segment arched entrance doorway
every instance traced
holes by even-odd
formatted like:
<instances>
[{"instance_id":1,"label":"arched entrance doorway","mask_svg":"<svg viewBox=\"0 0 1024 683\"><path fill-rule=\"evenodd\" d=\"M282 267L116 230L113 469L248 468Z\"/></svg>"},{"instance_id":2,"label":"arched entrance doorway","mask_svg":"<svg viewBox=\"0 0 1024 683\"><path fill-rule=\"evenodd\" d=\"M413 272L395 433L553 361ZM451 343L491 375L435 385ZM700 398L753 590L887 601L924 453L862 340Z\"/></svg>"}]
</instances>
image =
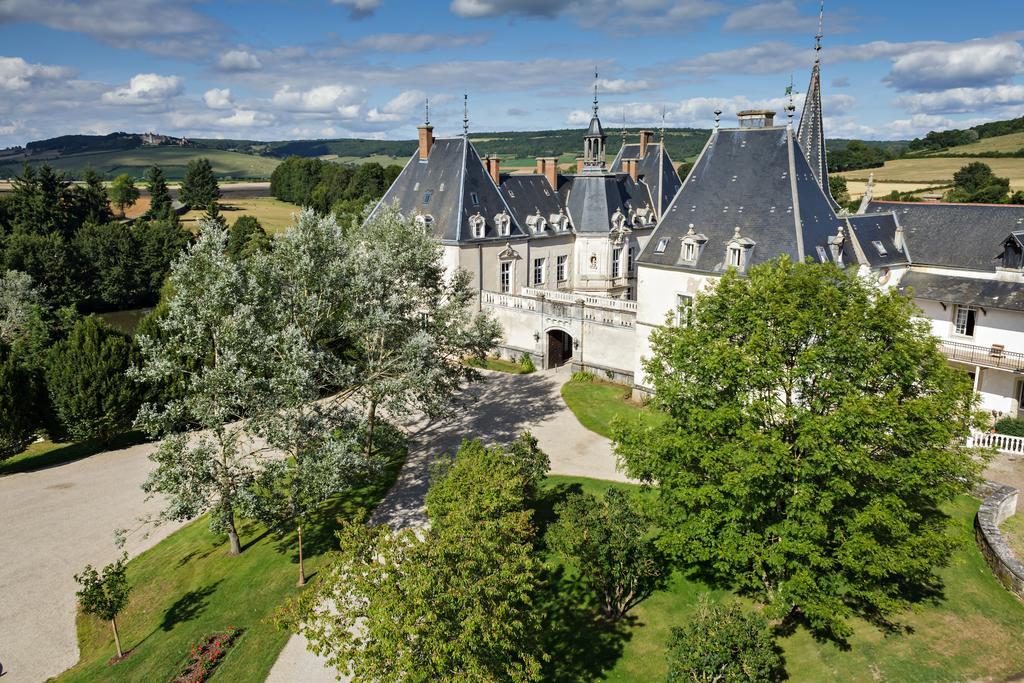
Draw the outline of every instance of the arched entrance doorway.
<instances>
[{"instance_id":1,"label":"arched entrance doorway","mask_svg":"<svg viewBox=\"0 0 1024 683\"><path fill-rule=\"evenodd\" d=\"M562 330L556 329L548 330L547 337L547 368L556 368L566 363L572 358L573 352L573 340L570 334Z\"/></svg>"}]
</instances>

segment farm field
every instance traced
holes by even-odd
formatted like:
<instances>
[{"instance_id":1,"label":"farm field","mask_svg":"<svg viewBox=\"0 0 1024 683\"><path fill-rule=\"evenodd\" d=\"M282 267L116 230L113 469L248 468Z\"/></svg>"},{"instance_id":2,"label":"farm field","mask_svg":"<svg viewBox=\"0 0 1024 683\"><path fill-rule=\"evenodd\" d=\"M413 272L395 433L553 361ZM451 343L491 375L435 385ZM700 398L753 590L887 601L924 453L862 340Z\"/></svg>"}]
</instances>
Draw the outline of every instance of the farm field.
<instances>
[{"instance_id":1,"label":"farm field","mask_svg":"<svg viewBox=\"0 0 1024 683\"><path fill-rule=\"evenodd\" d=\"M220 150L170 146L157 147L147 147L131 150L76 154L65 156L30 158L33 164L47 163L55 169L65 171L78 177L86 168L91 167L109 177L126 173L141 179L154 163L162 167L168 179L182 179L189 160L205 156L209 159L217 177L246 178L268 178L279 163L278 159ZM24 162L19 159L0 163L0 178L12 177L19 174Z\"/></svg>"},{"instance_id":2,"label":"farm field","mask_svg":"<svg viewBox=\"0 0 1024 683\"><path fill-rule=\"evenodd\" d=\"M251 215L257 218L268 233L283 232L292 222L292 214L297 214L301 209L295 205L269 197L245 198L236 199L229 196L225 196L219 201L221 214L230 226L240 215ZM187 229L196 231L198 220L206 213L202 210L192 210L181 217L182 225Z\"/></svg>"},{"instance_id":3,"label":"farm field","mask_svg":"<svg viewBox=\"0 0 1024 683\"><path fill-rule=\"evenodd\" d=\"M1024 132L1020 132L994 137L981 139L974 143L949 148L945 153L958 153L975 154L995 152L1014 152L1024 149Z\"/></svg>"},{"instance_id":4,"label":"farm field","mask_svg":"<svg viewBox=\"0 0 1024 683\"><path fill-rule=\"evenodd\" d=\"M912 183L880 182L876 179L874 190L874 197L877 199L885 196L894 191L902 193L922 191L926 188L935 188L934 184L923 182ZM867 184L867 180L848 180L847 185L849 195L852 200L858 200L863 197ZM929 190L929 193L944 193L946 189L939 189Z\"/></svg>"},{"instance_id":5,"label":"farm field","mask_svg":"<svg viewBox=\"0 0 1024 683\"><path fill-rule=\"evenodd\" d=\"M1024 190L1024 158L926 158L900 159L886 162L883 167L848 171L838 174L850 180L867 180L869 174L873 173L876 181L910 183L919 183L923 186L938 185L951 182L954 173L967 164L978 161L988 164L997 176L1009 178L1012 190Z\"/></svg>"},{"instance_id":6,"label":"farm field","mask_svg":"<svg viewBox=\"0 0 1024 683\"><path fill-rule=\"evenodd\" d=\"M331 161L343 164L352 164L375 163L385 166L394 164L402 166L408 161L408 157L399 157L384 155L373 155L366 157L345 156L331 155L325 155L318 158L325 161Z\"/></svg>"}]
</instances>

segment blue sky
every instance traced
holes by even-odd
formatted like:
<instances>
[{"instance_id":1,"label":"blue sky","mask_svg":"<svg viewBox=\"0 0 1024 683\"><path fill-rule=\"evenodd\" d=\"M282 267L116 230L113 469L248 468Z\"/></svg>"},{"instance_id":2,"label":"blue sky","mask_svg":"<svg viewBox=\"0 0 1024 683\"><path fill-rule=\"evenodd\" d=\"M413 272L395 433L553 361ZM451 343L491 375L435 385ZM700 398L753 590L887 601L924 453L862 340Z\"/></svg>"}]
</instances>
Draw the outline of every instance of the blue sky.
<instances>
[{"instance_id":1,"label":"blue sky","mask_svg":"<svg viewBox=\"0 0 1024 683\"><path fill-rule=\"evenodd\" d=\"M141 0L0 0L0 147L61 134L153 131L184 136L265 139L344 137L412 138L422 117L423 99L430 96L433 122L441 135L461 131L462 93L469 93L472 130L539 129L586 125L595 66L600 74L602 117L607 127L654 125L665 109L668 125L710 127L714 108L722 108L726 122L740 109L758 105L782 109L784 90L792 74L798 93L807 87L818 20L818 2L726 0L349 0L190 2ZM968 3L939 0L923 3L832 0L826 3L823 73L827 135L892 139L1024 114L1024 12L1017 1Z\"/></svg>"}]
</instances>

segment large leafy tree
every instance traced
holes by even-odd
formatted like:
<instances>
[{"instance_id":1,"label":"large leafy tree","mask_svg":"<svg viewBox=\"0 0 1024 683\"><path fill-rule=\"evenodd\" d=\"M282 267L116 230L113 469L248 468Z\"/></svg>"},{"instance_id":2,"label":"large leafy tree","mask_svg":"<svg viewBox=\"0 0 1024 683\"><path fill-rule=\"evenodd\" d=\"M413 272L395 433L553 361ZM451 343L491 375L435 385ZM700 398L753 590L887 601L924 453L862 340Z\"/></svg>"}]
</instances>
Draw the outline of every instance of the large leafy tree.
<instances>
[{"instance_id":1,"label":"large leafy tree","mask_svg":"<svg viewBox=\"0 0 1024 683\"><path fill-rule=\"evenodd\" d=\"M446 410L462 383L476 379L480 374L463 362L466 357L481 357L492 349L500 335L500 325L484 314L474 315L470 309L474 294L466 271L445 272L440 244L390 207L383 207L359 229L348 231L344 289L339 292L344 301L346 316L343 330L347 343L348 372L344 386L350 387L355 398L365 407L367 418L367 452L371 450L373 431L379 407L398 415L417 409L433 416Z\"/></svg>"},{"instance_id":2,"label":"large leafy tree","mask_svg":"<svg viewBox=\"0 0 1024 683\"><path fill-rule=\"evenodd\" d=\"M827 264L791 263L784 259L751 268L748 278L729 270L710 293L698 296L686 326L669 325L652 333L652 356L643 366L655 393L653 403L669 417L665 424L646 429L637 424L616 429L617 448L631 475L658 485L667 547L692 560L713 577L764 603L769 617L802 619L818 633L842 637L851 631L845 619L857 614L882 622L893 617L916 596L941 587L935 570L946 563L956 542L942 506L970 487L982 465L963 444L975 419L972 384L962 371L949 367L909 299L896 292L882 292L852 273Z\"/></svg>"},{"instance_id":3,"label":"large leafy tree","mask_svg":"<svg viewBox=\"0 0 1024 683\"><path fill-rule=\"evenodd\" d=\"M38 286L41 293L48 304L55 308L78 303L81 291L77 260L64 237L58 233L41 234L24 231L19 231L4 238L4 250L2 268L27 273Z\"/></svg>"},{"instance_id":4,"label":"large leafy tree","mask_svg":"<svg viewBox=\"0 0 1024 683\"><path fill-rule=\"evenodd\" d=\"M545 538L549 547L574 566L586 583L599 597L602 616L611 621L622 619L634 607L663 585L670 571L668 556L657 547L651 530L652 521L640 497L609 487L601 498L583 493L573 495L556 507L557 522L549 528Z\"/></svg>"},{"instance_id":5,"label":"large leafy tree","mask_svg":"<svg viewBox=\"0 0 1024 683\"><path fill-rule=\"evenodd\" d=\"M294 619L312 648L339 670L350 672L354 681L538 681L544 656L540 643L541 622L535 601L542 568L533 548L535 533L525 495L531 485L522 462L501 448L487 448L473 441L460 448L453 463L437 475L426 500L430 529L397 531L348 523L340 533L341 550L314 589L303 595Z\"/></svg>"},{"instance_id":6,"label":"large leafy tree","mask_svg":"<svg viewBox=\"0 0 1024 683\"><path fill-rule=\"evenodd\" d=\"M146 178L148 191L150 195L150 206L146 214L146 218L161 220L170 219L173 215L172 201L164 173L159 166L154 165L147 172Z\"/></svg>"},{"instance_id":7,"label":"large leafy tree","mask_svg":"<svg viewBox=\"0 0 1024 683\"><path fill-rule=\"evenodd\" d=\"M172 214L169 219L144 221L136 224L132 230L137 247L136 259L138 264L137 278L141 304L151 305L157 300L165 279L173 262L191 242L192 234L182 228L176 216Z\"/></svg>"},{"instance_id":8,"label":"large leafy tree","mask_svg":"<svg viewBox=\"0 0 1024 683\"><path fill-rule=\"evenodd\" d=\"M122 217L124 217L126 208L133 206L141 195L138 189L135 185L134 178L128 174L120 174L112 181L109 193L113 203L118 209Z\"/></svg>"},{"instance_id":9,"label":"large leafy tree","mask_svg":"<svg viewBox=\"0 0 1024 683\"><path fill-rule=\"evenodd\" d=\"M187 166L185 176L181 184L179 192L179 199L185 204L194 209L207 209L220 198L221 193L210 163L206 157L190 161Z\"/></svg>"},{"instance_id":10,"label":"large leafy tree","mask_svg":"<svg viewBox=\"0 0 1024 683\"><path fill-rule=\"evenodd\" d=\"M129 429L135 417L141 398L140 387L128 377L128 370L138 361L138 353L130 337L110 327L94 316L79 319L67 338L54 345L50 350L46 371L46 383L56 415L64 430L75 439L107 441L112 437Z\"/></svg>"},{"instance_id":11,"label":"large leafy tree","mask_svg":"<svg viewBox=\"0 0 1024 683\"><path fill-rule=\"evenodd\" d=\"M228 535L231 555L242 552L235 519L247 502L248 489L267 458L266 448L250 439L250 421L260 412L276 409L276 382L293 382L282 374L304 372L302 354L291 352L284 332L270 328L262 316L254 284L240 264L225 255L227 232L217 224L202 223L200 239L174 264L168 278L166 310L154 320L160 332L154 336L139 334L137 338L145 363L137 376L151 386L176 388L158 395L163 400L147 403L140 412L138 423L152 433L165 437L152 457L156 466L143 486L147 492L164 494L168 501L160 518L182 520L210 511L211 529ZM189 424L203 429L192 435L186 429Z\"/></svg>"},{"instance_id":12,"label":"large leafy tree","mask_svg":"<svg viewBox=\"0 0 1024 683\"><path fill-rule=\"evenodd\" d=\"M952 201L974 203L1007 203L1010 188L1008 179L996 176L990 166L982 162L973 162L964 166L953 174L954 186L948 194L948 199Z\"/></svg>"}]
</instances>

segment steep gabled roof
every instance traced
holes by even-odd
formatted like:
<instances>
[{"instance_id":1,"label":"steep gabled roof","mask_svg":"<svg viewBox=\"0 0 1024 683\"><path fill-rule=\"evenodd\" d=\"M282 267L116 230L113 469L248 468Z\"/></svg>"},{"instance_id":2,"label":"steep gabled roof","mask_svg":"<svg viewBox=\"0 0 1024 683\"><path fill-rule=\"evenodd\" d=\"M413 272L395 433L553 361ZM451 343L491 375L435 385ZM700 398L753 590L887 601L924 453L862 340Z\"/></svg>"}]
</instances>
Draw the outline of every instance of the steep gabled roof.
<instances>
[{"instance_id":1,"label":"steep gabled roof","mask_svg":"<svg viewBox=\"0 0 1024 683\"><path fill-rule=\"evenodd\" d=\"M520 226L527 226L526 218L539 212L546 218L566 208L560 194L552 189L545 175L535 174L515 174L502 177L501 193ZM562 176L558 176L560 186L568 180Z\"/></svg>"},{"instance_id":2,"label":"steep gabled roof","mask_svg":"<svg viewBox=\"0 0 1024 683\"><path fill-rule=\"evenodd\" d=\"M667 151L660 142L652 142L648 144L645 156L638 161L638 175L649 188L655 210L659 216L666 210L681 186L682 182ZM639 158L640 144L625 144L620 149L611 166L611 171L615 173L626 172L622 160Z\"/></svg>"},{"instance_id":3,"label":"steep gabled roof","mask_svg":"<svg viewBox=\"0 0 1024 683\"><path fill-rule=\"evenodd\" d=\"M823 247L828 261L833 259L829 241L845 223L837 216L815 180L811 168L795 144L790 130L783 127L726 129L714 132L686 181L660 222L639 260L644 263L712 273L725 271L727 244L733 241L737 226L741 236L754 242L747 265L762 263L784 254L796 261L808 254L819 260L818 246ZM706 236L707 240L695 262L681 262L681 244L692 223L695 232ZM841 252L846 263L853 261L853 249L847 246ZM663 239L666 247L659 253L658 246Z\"/></svg>"},{"instance_id":4,"label":"steep gabled roof","mask_svg":"<svg viewBox=\"0 0 1024 683\"><path fill-rule=\"evenodd\" d=\"M608 233L611 228L611 217L618 210L628 216L630 208L640 208L650 205L650 196L645 186L632 180L628 174L572 175L560 190L565 198L565 203L573 225L577 233Z\"/></svg>"},{"instance_id":5,"label":"steep gabled roof","mask_svg":"<svg viewBox=\"0 0 1024 683\"><path fill-rule=\"evenodd\" d=\"M872 213L893 212L903 229L913 264L942 266L975 270L991 270L1000 265L999 259L1003 251L1003 243L1012 232L1024 230L1024 205L953 204L945 203L872 201L867 208Z\"/></svg>"},{"instance_id":6,"label":"steep gabled roof","mask_svg":"<svg viewBox=\"0 0 1024 683\"><path fill-rule=\"evenodd\" d=\"M796 137L817 183L834 209L839 206L831 196L828 184L828 173L826 143L823 122L821 87L820 60L816 59L813 68Z\"/></svg>"},{"instance_id":7,"label":"steep gabled roof","mask_svg":"<svg viewBox=\"0 0 1024 683\"><path fill-rule=\"evenodd\" d=\"M495 215L508 210L506 203L491 179L475 149L462 137L435 140L426 160L420 160L418 154L414 154L401 173L385 194L379 205L392 205L405 215L414 216L418 215L431 216L430 228L435 237L444 242L455 242L473 239L468 219L478 212L486 219L486 238L509 237L499 235L493 219ZM512 236L521 236L525 234L513 214L510 228Z\"/></svg>"},{"instance_id":8,"label":"steep gabled roof","mask_svg":"<svg viewBox=\"0 0 1024 683\"><path fill-rule=\"evenodd\" d=\"M892 212L872 214L859 214L846 217L852 235L857 241L867 265L873 268L889 267L909 263L907 251L896 246L896 235L899 225Z\"/></svg>"}]
</instances>

